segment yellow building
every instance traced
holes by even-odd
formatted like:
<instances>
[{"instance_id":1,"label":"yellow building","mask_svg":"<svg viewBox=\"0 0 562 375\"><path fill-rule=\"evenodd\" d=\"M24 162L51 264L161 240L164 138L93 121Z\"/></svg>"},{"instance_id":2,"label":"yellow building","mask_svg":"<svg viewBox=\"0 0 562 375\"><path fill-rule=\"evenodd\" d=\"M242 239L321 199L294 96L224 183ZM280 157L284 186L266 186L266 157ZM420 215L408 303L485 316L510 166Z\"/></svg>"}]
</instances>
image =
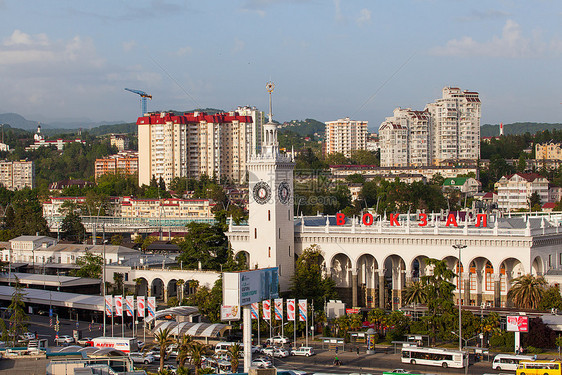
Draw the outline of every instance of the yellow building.
<instances>
[{"instance_id":1,"label":"yellow building","mask_svg":"<svg viewBox=\"0 0 562 375\"><path fill-rule=\"evenodd\" d=\"M538 161L542 159L551 160L562 159L562 149L560 143L554 143L550 142L545 144L535 144L535 157Z\"/></svg>"}]
</instances>

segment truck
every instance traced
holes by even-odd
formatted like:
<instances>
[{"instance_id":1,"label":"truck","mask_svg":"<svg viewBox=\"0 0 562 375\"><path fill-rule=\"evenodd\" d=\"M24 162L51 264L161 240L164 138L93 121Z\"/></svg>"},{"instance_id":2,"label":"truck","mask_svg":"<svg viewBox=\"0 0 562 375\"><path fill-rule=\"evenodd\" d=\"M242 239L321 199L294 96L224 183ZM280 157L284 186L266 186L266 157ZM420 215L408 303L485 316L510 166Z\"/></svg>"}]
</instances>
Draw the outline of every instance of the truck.
<instances>
[{"instance_id":1,"label":"truck","mask_svg":"<svg viewBox=\"0 0 562 375\"><path fill-rule=\"evenodd\" d=\"M92 346L100 348L113 348L125 352L125 353L136 352L138 351L138 343L136 338L130 338L108 337L97 337L92 340L93 344Z\"/></svg>"}]
</instances>

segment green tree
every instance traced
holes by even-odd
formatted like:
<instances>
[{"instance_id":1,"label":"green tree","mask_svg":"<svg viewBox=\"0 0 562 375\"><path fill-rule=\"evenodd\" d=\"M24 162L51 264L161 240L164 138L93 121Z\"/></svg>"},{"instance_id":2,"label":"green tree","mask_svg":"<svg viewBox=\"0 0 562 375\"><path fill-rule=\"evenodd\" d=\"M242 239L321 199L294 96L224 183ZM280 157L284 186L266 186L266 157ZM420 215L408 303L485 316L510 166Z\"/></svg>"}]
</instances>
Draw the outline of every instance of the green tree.
<instances>
[{"instance_id":1,"label":"green tree","mask_svg":"<svg viewBox=\"0 0 562 375\"><path fill-rule=\"evenodd\" d=\"M101 277L103 269L103 257L99 255L96 255L88 251L86 251L84 256L79 257L76 261L76 263L80 268L71 271L71 275L73 276L99 279Z\"/></svg>"},{"instance_id":2,"label":"green tree","mask_svg":"<svg viewBox=\"0 0 562 375\"><path fill-rule=\"evenodd\" d=\"M25 303L23 302L23 298L25 294L21 285L18 278L16 277L15 285L10 304L8 307L8 311L10 315L9 322L9 335L12 341L14 347L17 346L18 339L20 335L26 330L27 326L28 317L25 311Z\"/></svg>"},{"instance_id":3,"label":"green tree","mask_svg":"<svg viewBox=\"0 0 562 375\"><path fill-rule=\"evenodd\" d=\"M125 274L116 272L113 276L114 283L113 286L113 290L114 294L118 295L124 292L124 275Z\"/></svg>"},{"instance_id":4,"label":"green tree","mask_svg":"<svg viewBox=\"0 0 562 375\"><path fill-rule=\"evenodd\" d=\"M450 331L449 328L454 315L453 291L456 286L450 281L456 276L452 270L448 268L446 261L430 258L425 260L426 264L433 268L433 274L422 276L422 282L426 289L428 314L424 319L426 320L430 329L434 343L437 337L437 333L446 333Z\"/></svg>"},{"instance_id":5,"label":"green tree","mask_svg":"<svg viewBox=\"0 0 562 375\"><path fill-rule=\"evenodd\" d=\"M235 344L228 347L228 354L230 358L231 368L231 372L234 373L238 373L239 359L240 355L242 352L242 348L239 344Z\"/></svg>"},{"instance_id":6,"label":"green tree","mask_svg":"<svg viewBox=\"0 0 562 375\"><path fill-rule=\"evenodd\" d=\"M512 280L512 285L508 293L507 297L516 307L523 308L536 309L540 303L545 290L547 283L543 276L535 276L528 274Z\"/></svg>"},{"instance_id":7,"label":"green tree","mask_svg":"<svg viewBox=\"0 0 562 375\"><path fill-rule=\"evenodd\" d=\"M76 211L71 211L67 213L62 222L60 230L64 233L64 237L68 240L73 240L77 242L83 242L85 235L85 228L81 221L81 217Z\"/></svg>"},{"instance_id":8,"label":"green tree","mask_svg":"<svg viewBox=\"0 0 562 375\"><path fill-rule=\"evenodd\" d=\"M160 360L159 371L162 371L164 366L164 362L167 356L167 352L166 351L169 346L174 343L174 339L171 334L171 328L165 328L157 331L154 335L154 341L151 347L159 346L160 356Z\"/></svg>"},{"instance_id":9,"label":"green tree","mask_svg":"<svg viewBox=\"0 0 562 375\"><path fill-rule=\"evenodd\" d=\"M533 192L529 198L529 203L531 208L537 207L538 206L540 211L541 203L541 199L538 193L537 192Z\"/></svg>"},{"instance_id":10,"label":"green tree","mask_svg":"<svg viewBox=\"0 0 562 375\"><path fill-rule=\"evenodd\" d=\"M562 295L561 297L559 286L555 285L552 285L545 290L542 296L541 300L539 304L539 310L549 310L554 308L562 311Z\"/></svg>"},{"instance_id":11,"label":"green tree","mask_svg":"<svg viewBox=\"0 0 562 375\"><path fill-rule=\"evenodd\" d=\"M322 268L323 266L323 253L318 245L313 244L302 252L298 257L296 263L295 271L291 279L290 289L293 296L304 299L313 300L315 306L323 306L325 299L332 299L336 297L335 284L333 280L324 276Z\"/></svg>"},{"instance_id":12,"label":"green tree","mask_svg":"<svg viewBox=\"0 0 562 375\"><path fill-rule=\"evenodd\" d=\"M223 231L219 225L211 225L204 223L191 222L187 226L188 230L188 234L184 237L184 241L179 244L181 252L176 261L182 262L184 268L198 268L199 262L204 269L220 270L222 266L228 261L229 253L228 241Z\"/></svg>"},{"instance_id":13,"label":"green tree","mask_svg":"<svg viewBox=\"0 0 562 375\"><path fill-rule=\"evenodd\" d=\"M191 336L186 334L181 336L180 337L178 341L177 339L178 349L178 356L177 358L179 367L184 367L186 362L188 358L190 347L193 341Z\"/></svg>"},{"instance_id":14,"label":"green tree","mask_svg":"<svg viewBox=\"0 0 562 375\"><path fill-rule=\"evenodd\" d=\"M112 245L119 246L122 244L123 240L123 236L120 234L116 234L111 236L110 242Z\"/></svg>"},{"instance_id":15,"label":"green tree","mask_svg":"<svg viewBox=\"0 0 562 375\"><path fill-rule=\"evenodd\" d=\"M208 349L208 347L200 342L194 341L190 344L189 353L191 356L191 364L195 366L196 374L196 375L200 373L202 362L203 356L207 353Z\"/></svg>"},{"instance_id":16,"label":"green tree","mask_svg":"<svg viewBox=\"0 0 562 375\"><path fill-rule=\"evenodd\" d=\"M419 304L423 304L427 302L427 295L425 287L421 281L415 281L411 285L407 287L404 296L404 302L407 304L413 304L411 303Z\"/></svg>"}]
</instances>

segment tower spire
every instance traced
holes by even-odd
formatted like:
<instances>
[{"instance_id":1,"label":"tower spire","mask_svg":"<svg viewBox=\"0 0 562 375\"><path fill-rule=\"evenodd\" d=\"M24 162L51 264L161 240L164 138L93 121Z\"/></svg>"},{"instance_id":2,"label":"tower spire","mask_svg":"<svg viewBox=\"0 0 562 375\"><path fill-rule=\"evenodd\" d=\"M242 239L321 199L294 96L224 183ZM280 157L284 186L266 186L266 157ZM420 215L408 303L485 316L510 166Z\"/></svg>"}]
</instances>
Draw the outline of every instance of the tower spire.
<instances>
[{"instance_id":1,"label":"tower spire","mask_svg":"<svg viewBox=\"0 0 562 375\"><path fill-rule=\"evenodd\" d=\"M275 86L271 81L266 84L266 88L269 94L269 115L268 113L269 120L267 124L265 124L263 128L264 134L262 146L262 155L274 156L275 157L278 153L277 132L277 128L276 124L272 120L272 93Z\"/></svg>"},{"instance_id":2,"label":"tower spire","mask_svg":"<svg viewBox=\"0 0 562 375\"><path fill-rule=\"evenodd\" d=\"M266 88L269 94L269 114L268 112L269 123L273 122L272 121L272 93L274 89L275 86L273 82L271 81L266 84Z\"/></svg>"}]
</instances>

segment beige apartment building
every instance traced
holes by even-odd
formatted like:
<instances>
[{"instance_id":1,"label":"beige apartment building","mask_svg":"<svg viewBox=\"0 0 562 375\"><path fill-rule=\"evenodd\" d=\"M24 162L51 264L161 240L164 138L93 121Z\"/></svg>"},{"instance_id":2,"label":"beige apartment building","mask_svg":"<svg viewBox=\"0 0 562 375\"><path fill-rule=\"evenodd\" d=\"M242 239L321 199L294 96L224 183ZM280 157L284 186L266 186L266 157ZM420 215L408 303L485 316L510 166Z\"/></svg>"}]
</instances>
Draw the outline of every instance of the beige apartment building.
<instances>
[{"instance_id":1,"label":"beige apartment building","mask_svg":"<svg viewBox=\"0 0 562 375\"><path fill-rule=\"evenodd\" d=\"M246 174L246 164L252 152L251 141L254 137L253 132L253 116L244 116L235 111L211 115L201 112L187 113L179 116L173 113L153 113L137 119L139 150L139 185L149 184L153 176L158 180L161 176L167 185L176 177L197 178L204 174L222 178L227 178L234 182L244 181Z\"/></svg>"},{"instance_id":2,"label":"beige apartment building","mask_svg":"<svg viewBox=\"0 0 562 375\"><path fill-rule=\"evenodd\" d=\"M545 144L535 144L535 159L540 160L540 159L551 160L558 160L562 159L562 148L560 143L554 143L550 142Z\"/></svg>"},{"instance_id":3,"label":"beige apartment building","mask_svg":"<svg viewBox=\"0 0 562 375\"><path fill-rule=\"evenodd\" d=\"M129 139L127 135L123 134L111 134L110 137L110 144L111 146L115 146L118 150L119 151L124 151L128 149L129 149Z\"/></svg>"},{"instance_id":4,"label":"beige apartment building","mask_svg":"<svg viewBox=\"0 0 562 375\"><path fill-rule=\"evenodd\" d=\"M366 150L368 121L360 121L352 120L348 117L339 120L326 122L325 135L326 133L325 148L325 154L341 153L349 158L354 150Z\"/></svg>"},{"instance_id":5,"label":"beige apartment building","mask_svg":"<svg viewBox=\"0 0 562 375\"><path fill-rule=\"evenodd\" d=\"M544 177L536 173L516 173L516 174L504 176L495 184L498 194L498 209L506 211L513 211L529 209L529 199L533 193L537 193L541 199L541 203L545 203L549 201L549 181Z\"/></svg>"},{"instance_id":6,"label":"beige apartment building","mask_svg":"<svg viewBox=\"0 0 562 375\"><path fill-rule=\"evenodd\" d=\"M122 151L117 154L108 156L104 158L95 159L95 178L97 182L99 177L105 174L118 174L133 175L138 173L138 152L130 150Z\"/></svg>"},{"instance_id":7,"label":"beige apartment building","mask_svg":"<svg viewBox=\"0 0 562 375\"><path fill-rule=\"evenodd\" d=\"M33 161L21 160L23 161L0 161L0 183L9 190L20 190L27 187L32 189L35 185L35 170Z\"/></svg>"},{"instance_id":8,"label":"beige apartment building","mask_svg":"<svg viewBox=\"0 0 562 375\"><path fill-rule=\"evenodd\" d=\"M381 166L390 167L406 166L453 165L461 163L475 164L480 157L480 131L481 103L477 92L466 91L453 87L445 87L441 98L427 105L424 111L416 111L398 108L394 111L394 116L386 119L379 128L381 151ZM404 157L397 158L397 154Z\"/></svg>"}]
</instances>

